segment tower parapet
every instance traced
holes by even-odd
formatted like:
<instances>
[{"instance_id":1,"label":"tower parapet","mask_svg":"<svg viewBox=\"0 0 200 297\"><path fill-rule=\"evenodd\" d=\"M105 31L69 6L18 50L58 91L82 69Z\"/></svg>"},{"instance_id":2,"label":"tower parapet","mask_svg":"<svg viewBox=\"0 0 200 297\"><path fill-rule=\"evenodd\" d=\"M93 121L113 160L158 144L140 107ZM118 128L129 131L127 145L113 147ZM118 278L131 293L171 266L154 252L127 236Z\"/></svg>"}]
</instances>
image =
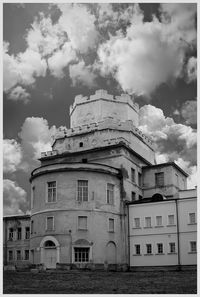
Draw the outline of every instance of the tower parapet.
<instances>
[{"instance_id":1,"label":"tower parapet","mask_svg":"<svg viewBox=\"0 0 200 297\"><path fill-rule=\"evenodd\" d=\"M87 96L79 95L75 97L74 104L70 108L70 127L73 128L77 126L81 126L85 124L89 124L93 122L98 122L110 116L114 118L118 121L132 120L135 126L138 127L138 116L139 108L138 104L134 102L134 98L127 94L121 94L121 96L115 96L108 94L106 90L97 90L94 95Z\"/></svg>"}]
</instances>

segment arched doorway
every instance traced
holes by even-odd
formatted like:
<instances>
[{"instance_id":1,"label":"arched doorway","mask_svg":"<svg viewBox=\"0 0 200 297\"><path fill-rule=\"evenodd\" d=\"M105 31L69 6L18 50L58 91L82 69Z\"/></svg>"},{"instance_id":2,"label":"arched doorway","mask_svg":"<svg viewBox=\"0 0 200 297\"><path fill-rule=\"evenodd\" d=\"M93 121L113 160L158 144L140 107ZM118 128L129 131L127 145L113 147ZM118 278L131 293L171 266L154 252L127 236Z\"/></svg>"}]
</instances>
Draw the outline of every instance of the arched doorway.
<instances>
[{"instance_id":1,"label":"arched doorway","mask_svg":"<svg viewBox=\"0 0 200 297\"><path fill-rule=\"evenodd\" d=\"M106 246L106 260L108 264L116 264L116 246L114 242L110 241Z\"/></svg>"},{"instance_id":2,"label":"arched doorway","mask_svg":"<svg viewBox=\"0 0 200 297\"><path fill-rule=\"evenodd\" d=\"M50 236L46 236L41 242L40 246L41 250L41 263L43 263L46 268L56 268L56 263L59 263L60 253L60 246L58 242L55 237Z\"/></svg>"}]
</instances>

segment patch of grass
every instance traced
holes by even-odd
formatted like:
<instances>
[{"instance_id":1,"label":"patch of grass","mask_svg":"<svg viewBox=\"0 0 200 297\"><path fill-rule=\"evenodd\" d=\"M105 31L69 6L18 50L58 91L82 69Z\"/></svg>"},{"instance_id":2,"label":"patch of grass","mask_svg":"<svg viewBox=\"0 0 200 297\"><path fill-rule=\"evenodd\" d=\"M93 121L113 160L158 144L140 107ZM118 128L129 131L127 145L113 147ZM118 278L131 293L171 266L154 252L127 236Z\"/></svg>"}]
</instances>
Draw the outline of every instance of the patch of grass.
<instances>
[{"instance_id":1,"label":"patch of grass","mask_svg":"<svg viewBox=\"0 0 200 297\"><path fill-rule=\"evenodd\" d=\"M92 271L69 271L63 272L51 271L35 273L27 272L12 272L4 271L4 294L82 294L133 294L197 294L197 278L196 271L165 271L131 272L114 272Z\"/></svg>"}]
</instances>

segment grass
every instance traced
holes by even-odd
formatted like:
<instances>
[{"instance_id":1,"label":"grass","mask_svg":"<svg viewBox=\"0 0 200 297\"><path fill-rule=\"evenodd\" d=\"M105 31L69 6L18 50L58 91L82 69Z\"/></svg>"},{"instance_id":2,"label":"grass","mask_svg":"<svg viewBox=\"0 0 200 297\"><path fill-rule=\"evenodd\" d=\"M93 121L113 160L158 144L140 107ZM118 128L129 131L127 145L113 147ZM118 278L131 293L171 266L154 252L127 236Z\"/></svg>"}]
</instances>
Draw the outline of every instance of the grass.
<instances>
[{"instance_id":1,"label":"grass","mask_svg":"<svg viewBox=\"0 0 200 297\"><path fill-rule=\"evenodd\" d=\"M3 276L4 278L4 294L82 294L133 294L197 294L197 278L196 271L169 271L135 272L114 272L92 271L79 271L53 272L51 271L35 273L27 272L11 272L5 271Z\"/></svg>"}]
</instances>

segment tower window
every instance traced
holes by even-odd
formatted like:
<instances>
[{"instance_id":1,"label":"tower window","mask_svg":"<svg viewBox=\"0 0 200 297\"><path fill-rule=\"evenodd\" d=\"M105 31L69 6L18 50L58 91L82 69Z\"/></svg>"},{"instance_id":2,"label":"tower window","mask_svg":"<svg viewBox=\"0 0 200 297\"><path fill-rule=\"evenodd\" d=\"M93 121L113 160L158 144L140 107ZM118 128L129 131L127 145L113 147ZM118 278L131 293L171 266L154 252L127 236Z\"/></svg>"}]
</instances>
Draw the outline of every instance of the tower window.
<instances>
[{"instance_id":1,"label":"tower window","mask_svg":"<svg viewBox=\"0 0 200 297\"><path fill-rule=\"evenodd\" d=\"M88 181L86 180L78 180L78 192L77 199L79 202L88 201Z\"/></svg>"},{"instance_id":2,"label":"tower window","mask_svg":"<svg viewBox=\"0 0 200 297\"><path fill-rule=\"evenodd\" d=\"M109 183L107 185L107 204L109 204L113 205L114 203L114 185Z\"/></svg>"},{"instance_id":3,"label":"tower window","mask_svg":"<svg viewBox=\"0 0 200 297\"><path fill-rule=\"evenodd\" d=\"M164 172L158 172L160 173L155 173L155 183L156 187L160 187L164 186Z\"/></svg>"},{"instance_id":4,"label":"tower window","mask_svg":"<svg viewBox=\"0 0 200 297\"><path fill-rule=\"evenodd\" d=\"M56 202L56 181L50 181L52 182L47 182L48 190L47 202L49 203L52 202Z\"/></svg>"}]
</instances>

